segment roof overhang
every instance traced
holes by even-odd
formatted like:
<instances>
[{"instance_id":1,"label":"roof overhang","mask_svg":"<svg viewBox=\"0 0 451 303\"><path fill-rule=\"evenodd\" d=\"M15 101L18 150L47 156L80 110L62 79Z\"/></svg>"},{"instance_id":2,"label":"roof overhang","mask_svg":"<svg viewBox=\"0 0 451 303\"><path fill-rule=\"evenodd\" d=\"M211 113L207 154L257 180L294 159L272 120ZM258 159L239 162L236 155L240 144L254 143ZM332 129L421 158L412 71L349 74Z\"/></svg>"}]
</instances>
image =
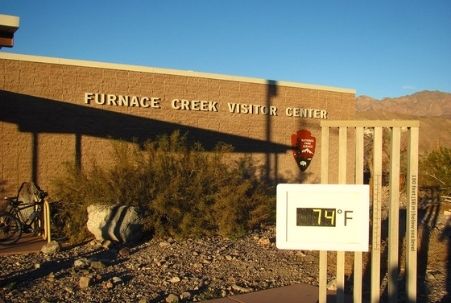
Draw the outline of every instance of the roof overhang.
<instances>
[{"instance_id":1,"label":"roof overhang","mask_svg":"<svg viewBox=\"0 0 451 303\"><path fill-rule=\"evenodd\" d=\"M0 48L3 47L13 47L14 43L14 33L16 32L20 25L20 18L16 16L6 15L0 14Z\"/></svg>"}]
</instances>

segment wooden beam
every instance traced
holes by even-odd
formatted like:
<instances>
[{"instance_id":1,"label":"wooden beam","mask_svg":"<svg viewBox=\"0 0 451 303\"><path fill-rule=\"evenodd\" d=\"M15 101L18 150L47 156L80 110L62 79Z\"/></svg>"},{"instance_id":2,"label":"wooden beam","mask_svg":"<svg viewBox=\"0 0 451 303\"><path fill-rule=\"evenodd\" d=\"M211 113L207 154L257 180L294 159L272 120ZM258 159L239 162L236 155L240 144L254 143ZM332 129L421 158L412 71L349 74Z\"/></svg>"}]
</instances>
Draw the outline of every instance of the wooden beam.
<instances>
[{"instance_id":1,"label":"wooden beam","mask_svg":"<svg viewBox=\"0 0 451 303\"><path fill-rule=\"evenodd\" d=\"M329 127L322 127L321 130L321 184L328 184L329 168L328 170L329 158ZM319 258L319 296L318 303L327 303L327 251L320 251Z\"/></svg>"},{"instance_id":2,"label":"wooden beam","mask_svg":"<svg viewBox=\"0 0 451 303\"><path fill-rule=\"evenodd\" d=\"M347 170L347 127L339 127L339 150L338 173L338 184L346 184ZM336 276L337 292L336 303L344 303L345 276L345 251L337 251L337 271Z\"/></svg>"},{"instance_id":3,"label":"wooden beam","mask_svg":"<svg viewBox=\"0 0 451 303\"><path fill-rule=\"evenodd\" d=\"M371 262L371 303L378 303L380 300L380 270L381 248L381 214L382 192L382 127L375 127L374 132L373 161L373 173L372 178L373 184L373 199L372 203L373 211L373 215L372 247L371 251L372 255Z\"/></svg>"},{"instance_id":4,"label":"wooden beam","mask_svg":"<svg viewBox=\"0 0 451 303\"><path fill-rule=\"evenodd\" d=\"M363 127L357 127L355 135L355 184L363 184L364 162L364 134ZM363 263L362 252L354 252L354 263L353 296L353 303L361 303L363 290L362 286L363 276Z\"/></svg>"},{"instance_id":5,"label":"wooden beam","mask_svg":"<svg viewBox=\"0 0 451 303\"><path fill-rule=\"evenodd\" d=\"M418 205L417 197L418 185L418 155L419 133L419 127L413 127L409 130L408 149L408 169L407 176L408 180L407 197L407 218L406 229L407 233L406 238L407 238L406 253L406 274L407 302L412 303L416 302L417 292L417 223L418 217L417 213Z\"/></svg>"},{"instance_id":6,"label":"wooden beam","mask_svg":"<svg viewBox=\"0 0 451 303\"><path fill-rule=\"evenodd\" d=\"M400 195L399 192L400 188L399 184L400 172L400 152L401 130L398 126L391 129L390 164L390 193L389 216L388 220L389 225L388 236L388 299L390 303L398 303L398 290L397 284L399 272L399 262L398 258L399 250L399 199Z\"/></svg>"}]
</instances>

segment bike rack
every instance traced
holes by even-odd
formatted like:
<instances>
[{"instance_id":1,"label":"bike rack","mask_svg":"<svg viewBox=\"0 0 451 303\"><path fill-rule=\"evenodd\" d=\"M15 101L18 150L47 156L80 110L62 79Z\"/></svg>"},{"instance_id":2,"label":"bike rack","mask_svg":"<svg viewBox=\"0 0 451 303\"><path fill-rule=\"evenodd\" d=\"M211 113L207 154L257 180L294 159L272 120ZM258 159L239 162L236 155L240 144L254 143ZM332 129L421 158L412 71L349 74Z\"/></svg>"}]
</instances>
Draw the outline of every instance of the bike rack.
<instances>
[{"instance_id":1,"label":"bike rack","mask_svg":"<svg viewBox=\"0 0 451 303\"><path fill-rule=\"evenodd\" d=\"M43 210L44 216L44 232L43 237L44 241L46 239L49 244L51 241L51 235L50 210L50 205L48 201L46 200L44 200L44 212Z\"/></svg>"}]
</instances>

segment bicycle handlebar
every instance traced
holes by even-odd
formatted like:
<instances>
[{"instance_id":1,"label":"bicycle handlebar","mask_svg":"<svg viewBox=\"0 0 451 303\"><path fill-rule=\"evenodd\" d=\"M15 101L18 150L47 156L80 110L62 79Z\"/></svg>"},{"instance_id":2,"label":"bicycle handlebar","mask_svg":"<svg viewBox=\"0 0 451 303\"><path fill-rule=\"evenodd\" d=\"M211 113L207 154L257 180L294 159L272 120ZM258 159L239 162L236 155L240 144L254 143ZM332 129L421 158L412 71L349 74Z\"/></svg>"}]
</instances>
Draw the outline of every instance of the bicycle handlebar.
<instances>
[{"instance_id":1,"label":"bicycle handlebar","mask_svg":"<svg viewBox=\"0 0 451 303\"><path fill-rule=\"evenodd\" d=\"M17 206L21 204L30 204L28 205L36 204L41 204L45 201L44 200L48 195L48 193L44 191L40 191L38 194L39 201L35 201L30 203L26 203L18 199L18 197L4 197L4 201L5 200L13 206Z\"/></svg>"}]
</instances>

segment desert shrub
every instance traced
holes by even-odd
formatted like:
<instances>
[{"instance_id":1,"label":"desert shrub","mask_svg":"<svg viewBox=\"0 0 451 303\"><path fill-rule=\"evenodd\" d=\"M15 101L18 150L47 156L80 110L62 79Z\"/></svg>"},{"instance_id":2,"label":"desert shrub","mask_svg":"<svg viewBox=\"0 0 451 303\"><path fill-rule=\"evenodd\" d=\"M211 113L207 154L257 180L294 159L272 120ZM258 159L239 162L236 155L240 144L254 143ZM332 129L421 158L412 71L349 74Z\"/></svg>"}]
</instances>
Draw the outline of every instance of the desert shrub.
<instances>
[{"instance_id":1,"label":"desert shrub","mask_svg":"<svg viewBox=\"0 0 451 303\"><path fill-rule=\"evenodd\" d=\"M121 142L113 144L113 166L106 168L93 163L88 171L80 171L72 165L67 166L65 176L55 182L55 194L63 203L62 215L66 221L65 233L74 243L83 240L86 236L87 205L94 203L114 204L119 203L139 207L143 214L145 231L158 236L169 235L176 237L182 237L218 234L229 236L237 236L263 223L273 222L275 209L274 193L270 187L260 180L255 166L251 157L244 157L232 162L226 156L233 148L222 144L212 151L205 151L200 144L189 145L185 137L176 132L171 135L148 142L141 147Z\"/></svg>"},{"instance_id":2,"label":"desert shrub","mask_svg":"<svg viewBox=\"0 0 451 303\"><path fill-rule=\"evenodd\" d=\"M85 227L85 223L87 216L86 208L87 206L85 203L87 195L86 188L83 181L87 181L87 176L76 169L74 165L66 164L65 168L66 170L66 174L55 182L55 196L64 201L65 202L60 204L61 208L57 210L61 218L65 223L62 233L70 238L71 241L76 242L82 241L87 236L87 231Z\"/></svg>"},{"instance_id":3,"label":"desert shrub","mask_svg":"<svg viewBox=\"0 0 451 303\"><path fill-rule=\"evenodd\" d=\"M421 157L419 163L420 181L420 185L425 186L435 186L440 188L444 192L449 194L451 191L451 149L446 147L441 147L427 153Z\"/></svg>"},{"instance_id":4,"label":"desert shrub","mask_svg":"<svg viewBox=\"0 0 451 303\"><path fill-rule=\"evenodd\" d=\"M236 165L230 172L226 185L221 187L218 191L215 197L215 203L213 207L218 230L220 234L239 236L262 223L267 223L272 221L275 216L275 211L273 193L273 189L257 177L256 168L249 157L245 157L236 161Z\"/></svg>"}]
</instances>

